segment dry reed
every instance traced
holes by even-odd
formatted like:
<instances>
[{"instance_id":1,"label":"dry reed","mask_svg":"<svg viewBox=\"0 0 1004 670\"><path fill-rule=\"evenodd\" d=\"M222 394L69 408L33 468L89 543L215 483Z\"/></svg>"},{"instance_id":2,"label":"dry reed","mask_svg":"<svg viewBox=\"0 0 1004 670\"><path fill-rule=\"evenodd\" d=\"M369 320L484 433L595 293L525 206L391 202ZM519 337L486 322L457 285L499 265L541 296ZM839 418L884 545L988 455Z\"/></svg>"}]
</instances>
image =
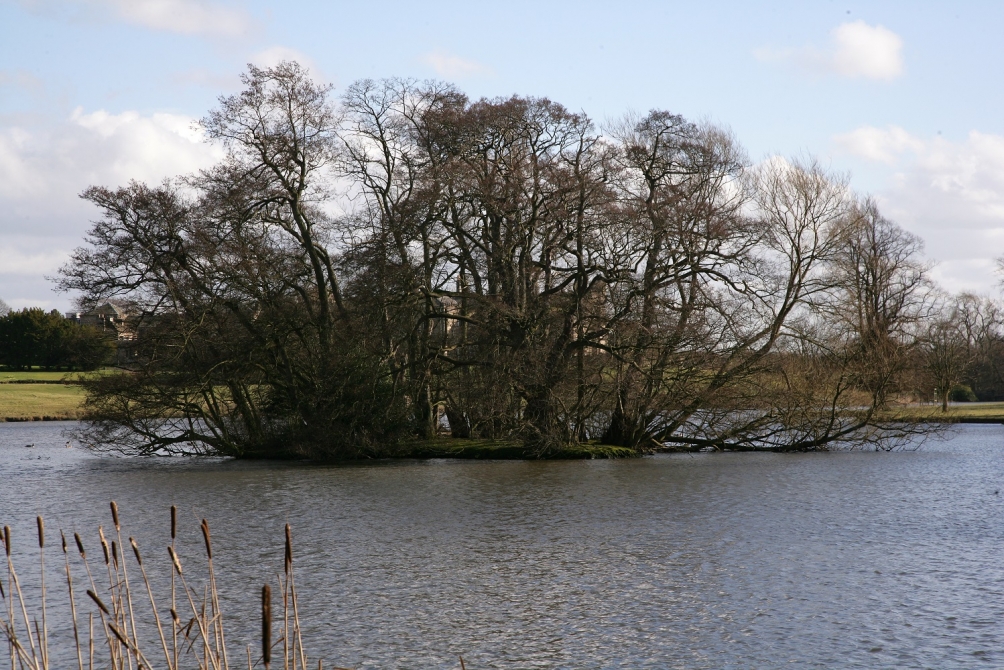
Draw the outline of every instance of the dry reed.
<instances>
[{"instance_id":1,"label":"dry reed","mask_svg":"<svg viewBox=\"0 0 1004 670\"><path fill-rule=\"evenodd\" d=\"M171 565L169 620L161 615L139 546L134 537L127 538L145 589L160 648L156 654L149 654L139 634L137 612L133 602L133 586L123 551L122 526L117 503L109 503L116 538L110 541L100 525L98 529L108 583L104 589L97 585L80 535L74 532L74 540L89 588L84 591L96 610L89 612L86 628L80 626L70 559L65 536L60 530L77 668L94 670L96 649L105 648L107 667L116 670L153 670L157 667L149 656L162 657L165 670L194 667L203 670L229 670L223 617L213 562L212 540L208 521L203 519L200 526L205 546L208 576L207 585L200 594L189 583L174 544L177 536L177 507L171 507L171 543L168 547ZM37 519L40 560L40 619L30 616L12 556L11 529L6 525L0 535L7 563L7 580L0 582L0 598L5 603L0 616L0 626L8 645L11 670L48 670L53 666L50 657L45 578L45 525L41 515ZM282 599L282 627L279 639L272 641L271 587L266 584L262 590L262 654L255 660L250 645L247 649L247 667L272 668L274 651L281 650L282 670L307 670L308 659L302 640L294 578L291 528L285 525L284 570L279 579ZM187 603L190 614L183 618L178 611L178 602ZM95 614L98 621L97 637L95 633ZM323 670L322 662L318 660L317 669Z\"/></svg>"}]
</instances>

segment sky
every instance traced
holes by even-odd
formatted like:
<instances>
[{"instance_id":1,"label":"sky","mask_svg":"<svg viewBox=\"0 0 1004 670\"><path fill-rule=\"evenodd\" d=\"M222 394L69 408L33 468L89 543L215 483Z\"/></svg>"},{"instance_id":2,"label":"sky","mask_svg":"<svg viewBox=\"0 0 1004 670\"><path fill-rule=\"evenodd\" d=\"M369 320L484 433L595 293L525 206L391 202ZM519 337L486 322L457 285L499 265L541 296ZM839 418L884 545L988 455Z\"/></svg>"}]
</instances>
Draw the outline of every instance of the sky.
<instances>
[{"instance_id":1,"label":"sky","mask_svg":"<svg viewBox=\"0 0 1004 670\"><path fill-rule=\"evenodd\" d=\"M683 2L607 1L407 2L151 0L0 0L0 297L12 306L71 310L74 296L55 292L50 279L84 238L96 211L78 196L89 185L119 186L133 179L154 182L209 166L221 157L220 149L204 142L196 123L223 94L236 92L247 64L268 65L292 58L307 66L316 80L334 84L336 95L357 79L400 77L451 81L474 98L520 95L545 96L604 125L627 113L661 109L731 128L754 162L773 156L815 156L834 173L847 175L856 192L874 197L886 216L924 239L934 278L949 290L1000 295L995 260L1004 249L1004 2Z\"/></svg>"}]
</instances>

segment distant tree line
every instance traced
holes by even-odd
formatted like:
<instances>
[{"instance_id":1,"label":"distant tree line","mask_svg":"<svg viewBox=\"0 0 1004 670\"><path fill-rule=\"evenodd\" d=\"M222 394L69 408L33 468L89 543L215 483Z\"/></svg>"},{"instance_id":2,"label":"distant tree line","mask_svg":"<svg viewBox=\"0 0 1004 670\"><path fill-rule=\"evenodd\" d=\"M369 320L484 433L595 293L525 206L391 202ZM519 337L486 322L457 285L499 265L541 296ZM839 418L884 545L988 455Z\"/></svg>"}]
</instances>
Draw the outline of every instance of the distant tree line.
<instances>
[{"instance_id":1,"label":"distant tree line","mask_svg":"<svg viewBox=\"0 0 1004 670\"><path fill-rule=\"evenodd\" d=\"M115 341L96 329L86 326L80 326L66 319L57 311L47 312L40 308L27 308L17 311L8 309L0 317L0 366L12 370L24 370L38 367L47 370L93 370L112 361L115 350Z\"/></svg>"},{"instance_id":2,"label":"distant tree line","mask_svg":"<svg viewBox=\"0 0 1004 670\"><path fill-rule=\"evenodd\" d=\"M201 123L209 139L227 150L214 168L158 185L89 188L82 195L102 213L62 274L61 288L79 292L85 305L116 298L138 316L138 335L131 345L132 374L102 378L89 386L90 439L130 452L186 451L250 457L354 457L387 455L404 440L433 437L445 425L455 437L521 439L529 456L546 456L571 443L593 440L642 450L654 447L799 450L897 443L916 429L889 419L889 403L929 386L924 399L956 386L997 354L1000 332L989 304L967 298L949 309L928 279L919 238L903 230L810 158L752 163L729 131L659 110L599 131L589 119L547 99L518 97L472 101L451 85L396 80L354 83L337 101L294 62L270 68L249 67L241 93L225 97ZM957 356L942 344L965 335L966 354Z\"/></svg>"}]
</instances>

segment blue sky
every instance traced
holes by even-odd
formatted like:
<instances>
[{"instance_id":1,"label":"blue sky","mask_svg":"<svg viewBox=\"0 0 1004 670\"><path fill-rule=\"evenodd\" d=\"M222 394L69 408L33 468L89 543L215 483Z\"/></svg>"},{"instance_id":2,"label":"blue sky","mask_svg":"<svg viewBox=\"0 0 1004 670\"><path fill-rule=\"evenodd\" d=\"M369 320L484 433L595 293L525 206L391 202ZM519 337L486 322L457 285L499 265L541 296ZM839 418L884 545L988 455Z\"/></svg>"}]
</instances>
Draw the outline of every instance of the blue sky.
<instances>
[{"instance_id":1,"label":"blue sky","mask_svg":"<svg viewBox=\"0 0 1004 670\"><path fill-rule=\"evenodd\" d=\"M76 197L88 184L119 185L133 178L155 181L207 165L220 155L190 127L223 93L234 91L246 63L270 64L287 57L299 59L338 90L361 78L403 77L448 79L473 96L545 95L602 123L628 112L660 108L731 127L755 161L773 154L814 154L833 170L850 173L855 190L876 196L886 215L925 238L936 278L949 289L997 293L993 259L1004 253L1004 3L868 2L685 3L663 2L282 2L218 2L211 0L0 0L0 296L13 306L37 305L69 310L72 297L53 293L47 280L81 239L95 213Z\"/></svg>"}]
</instances>

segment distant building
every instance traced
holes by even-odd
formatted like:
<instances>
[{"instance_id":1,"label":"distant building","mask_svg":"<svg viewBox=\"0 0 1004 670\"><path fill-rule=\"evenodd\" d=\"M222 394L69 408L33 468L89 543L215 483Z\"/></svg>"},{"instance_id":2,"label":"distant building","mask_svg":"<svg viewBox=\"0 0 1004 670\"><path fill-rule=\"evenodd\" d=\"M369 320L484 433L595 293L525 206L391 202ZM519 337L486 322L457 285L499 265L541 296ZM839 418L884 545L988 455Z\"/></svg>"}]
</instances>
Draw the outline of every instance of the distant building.
<instances>
[{"instance_id":1,"label":"distant building","mask_svg":"<svg viewBox=\"0 0 1004 670\"><path fill-rule=\"evenodd\" d=\"M128 322L128 313L121 307L107 302L85 312L70 312L65 315L67 319L83 326L90 326L102 331L114 331L118 340L132 340L135 336L135 330Z\"/></svg>"},{"instance_id":2,"label":"distant building","mask_svg":"<svg viewBox=\"0 0 1004 670\"><path fill-rule=\"evenodd\" d=\"M460 314L460 303L452 297L446 296L435 296L431 299L433 308L435 313L453 316ZM458 323L458 321L447 316L433 318L432 336L439 338L452 334Z\"/></svg>"}]
</instances>

